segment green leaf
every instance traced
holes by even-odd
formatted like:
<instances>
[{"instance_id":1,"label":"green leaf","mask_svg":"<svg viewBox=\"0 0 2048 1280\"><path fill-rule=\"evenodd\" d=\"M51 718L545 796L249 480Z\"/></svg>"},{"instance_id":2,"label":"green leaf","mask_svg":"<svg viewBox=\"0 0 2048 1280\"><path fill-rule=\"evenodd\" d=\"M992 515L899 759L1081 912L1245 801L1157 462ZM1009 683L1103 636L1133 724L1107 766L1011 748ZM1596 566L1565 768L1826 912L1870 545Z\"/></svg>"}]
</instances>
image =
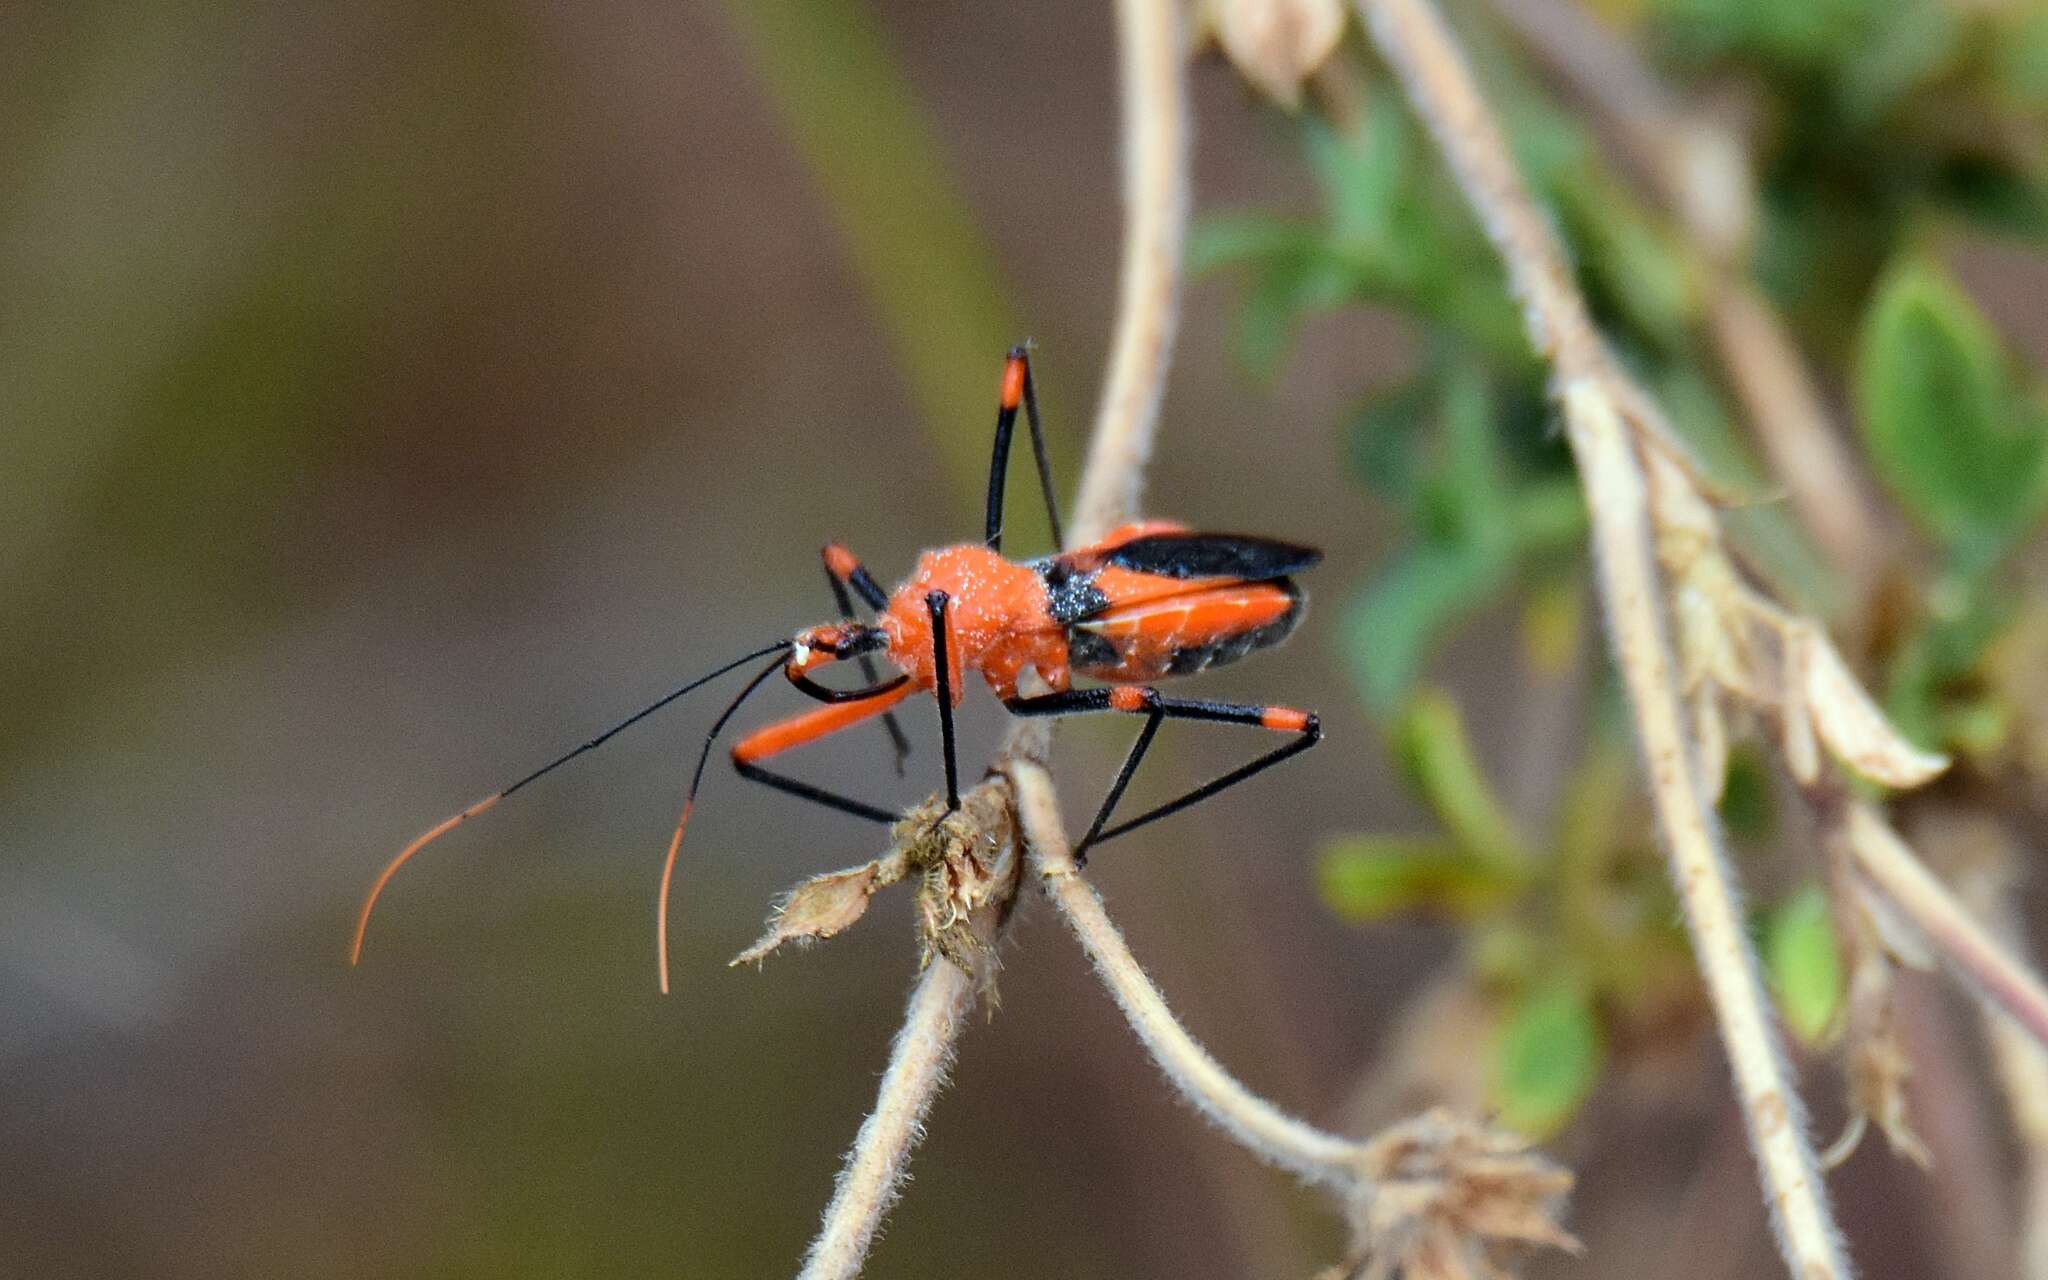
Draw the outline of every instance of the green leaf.
<instances>
[{"instance_id":1,"label":"green leaf","mask_svg":"<svg viewBox=\"0 0 2048 1280\"><path fill-rule=\"evenodd\" d=\"M1496 419L1496 404L1482 369L1467 360L1447 367L1441 385L1441 405L1438 420L1441 436L1441 462L1421 488L1424 535L1436 542L1504 556L1511 551L1512 534L1509 522L1509 496Z\"/></svg>"},{"instance_id":2,"label":"green leaf","mask_svg":"<svg viewBox=\"0 0 2048 1280\"><path fill-rule=\"evenodd\" d=\"M2021 6L2004 15L1992 34L1995 87L2006 104L2016 112L2037 112L2048 107L2048 9Z\"/></svg>"},{"instance_id":3,"label":"green leaf","mask_svg":"<svg viewBox=\"0 0 2048 1280\"><path fill-rule=\"evenodd\" d=\"M1764 962L1768 978L1789 1028L1802 1041L1815 1046L1826 1042L1844 1000L1843 976L1824 892L1817 886L1810 886L1786 899L1770 912L1764 924Z\"/></svg>"},{"instance_id":4,"label":"green leaf","mask_svg":"<svg viewBox=\"0 0 2048 1280\"><path fill-rule=\"evenodd\" d=\"M1953 157L1935 189L1939 197L1988 230L2038 241L2048 239L2048 178L2018 170L1986 157Z\"/></svg>"},{"instance_id":5,"label":"green leaf","mask_svg":"<svg viewBox=\"0 0 2048 1280\"><path fill-rule=\"evenodd\" d=\"M1999 338L1971 301L1935 262L1913 257L1894 267L1879 287L1862 331L1856 376L1860 427L1878 472L1924 528L1947 547L1954 563L1972 567L1990 563L2039 513L2048 494L2048 421L2010 388Z\"/></svg>"},{"instance_id":6,"label":"green leaf","mask_svg":"<svg viewBox=\"0 0 2048 1280\"><path fill-rule=\"evenodd\" d=\"M1718 807L1723 823L1730 833L1740 838L1761 839L1771 832L1774 816L1769 773L1755 748L1739 744L1729 752L1722 796Z\"/></svg>"},{"instance_id":7,"label":"green leaf","mask_svg":"<svg viewBox=\"0 0 2048 1280\"><path fill-rule=\"evenodd\" d=\"M1603 1036L1589 990L1581 982L1567 978L1549 982L1524 993L1506 1009L1494 1053L1491 1090L1504 1124L1539 1142L1556 1134L1568 1122L1596 1083L1604 1060Z\"/></svg>"},{"instance_id":8,"label":"green leaf","mask_svg":"<svg viewBox=\"0 0 2048 1280\"><path fill-rule=\"evenodd\" d=\"M1363 286L1353 263L1327 252L1318 242L1305 252L1277 257L1263 267L1246 299L1239 320L1239 356L1256 376L1267 380L1277 376L1298 320L1311 311L1331 308L1355 297Z\"/></svg>"},{"instance_id":9,"label":"green leaf","mask_svg":"<svg viewBox=\"0 0 2048 1280\"><path fill-rule=\"evenodd\" d=\"M1518 868L1527 864L1530 856L1494 793L1472 749L1456 704L1438 690L1425 690L1412 701L1395 728L1394 741L1399 763L1458 845L1490 865Z\"/></svg>"},{"instance_id":10,"label":"green leaf","mask_svg":"<svg viewBox=\"0 0 2048 1280\"><path fill-rule=\"evenodd\" d=\"M1836 94L1844 115L1853 125L1875 127L1887 113L1897 108L1910 92L1938 76L1952 61L1958 45L1959 26L1951 5L1930 0L1890 0L1883 21L1873 22L1863 47L1842 67Z\"/></svg>"},{"instance_id":11,"label":"green leaf","mask_svg":"<svg viewBox=\"0 0 2048 1280\"><path fill-rule=\"evenodd\" d=\"M1322 900L1340 917L1353 922L1368 922L1407 912L1431 911L1460 919L1472 919L1495 910L1510 898L1516 885L1499 870L1479 861L1448 840L1420 837L1361 835L1337 839L1324 849L1318 863L1317 880Z\"/></svg>"},{"instance_id":12,"label":"green leaf","mask_svg":"<svg viewBox=\"0 0 2048 1280\"><path fill-rule=\"evenodd\" d=\"M1557 202L1595 308L1610 313L1663 350L1681 350L1698 320L1700 293L1693 269L1667 229L1656 221L1622 183L1602 171L1590 155L1572 165L1570 179L1555 186Z\"/></svg>"},{"instance_id":13,"label":"green leaf","mask_svg":"<svg viewBox=\"0 0 2048 1280\"><path fill-rule=\"evenodd\" d=\"M1588 516L1583 492L1575 480L1534 480L1519 487L1512 496L1508 512L1508 522L1518 549L1527 555L1547 555L1581 551L1586 547L1588 535Z\"/></svg>"}]
</instances>

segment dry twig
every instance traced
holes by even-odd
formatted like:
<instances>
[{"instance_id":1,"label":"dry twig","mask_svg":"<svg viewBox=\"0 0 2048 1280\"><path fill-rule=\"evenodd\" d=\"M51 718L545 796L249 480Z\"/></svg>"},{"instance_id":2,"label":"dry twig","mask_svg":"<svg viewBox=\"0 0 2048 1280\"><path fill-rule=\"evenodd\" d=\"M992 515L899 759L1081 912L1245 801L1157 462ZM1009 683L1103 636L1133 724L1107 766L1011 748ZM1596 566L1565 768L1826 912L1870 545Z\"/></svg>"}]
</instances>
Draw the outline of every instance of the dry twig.
<instances>
[{"instance_id":1,"label":"dry twig","mask_svg":"<svg viewBox=\"0 0 2048 1280\"><path fill-rule=\"evenodd\" d=\"M1040 764L1015 760L1006 765L1016 803L1019 833L1026 847L1029 871L1041 881L1136 1033L1174 1087L1204 1115L1250 1151L1307 1182L1347 1193L1355 1187L1360 1149L1356 1141L1320 1130L1284 1112L1237 1081L1180 1025L1107 914L1099 896L1075 868L1050 779Z\"/></svg>"},{"instance_id":2,"label":"dry twig","mask_svg":"<svg viewBox=\"0 0 2048 1280\"><path fill-rule=\"evenodd\" d=\"M1776 310L1748 278L1747 260L1755 217L1753 186L1742 144L1729 130L1686 106L1644 66L1633 49L1574 0L1495 0L1495 6L1539 58L1598 114L1699 251L1694 264L1704 284L1707 327L1733 390L1797 513L1836 568L1859 589L1886 566L1892 539L1881 511L1834 425L1812 373Z\"/></svg>"},{"instance_id":3,"label":"dry twig","mask_svg":"<svg viewBox=\"0 0 2048 1280\"><path fill-rule=\"evenodd\" d=\"M1599 586L1636 728L1646 759L1656 811L1702 971L1719 1020L1786 1261L1800 1280L1825 1280L1850 1274L1767 1008L1692 734L1670 645L1643 454L1655 451L1682 470L1689 464L1642 416L1649 399L1618 372L1591 323L1556 240L1515 168L1500 132L1446 26L1426 0L1359 0L1369 31L1400 79L1506 264L1535 348L1556 370L1555 389L1591 512Z\"/></svg>"},{"instance_id":4,"label":"dry twig","mask_svg":"<svg viewBox=\"0 0 2048 1280\"><path fill-rule=\"evenodd\" d=\"M1247 1151L1336 1196L1351 1225L1354 1240L1347 1263L1324 1274L1328 1280L1382 1280L1395 1275L1431 1280L1487 1275L1505 1278L1499 1256L1511 1249L1534 1245L1576 1251L1579 1243L1557 1225L1556 1216L1573 1181L1569 1172L1528 1150L1519 1137L1441 1108L1402 1122L1368 1141L1356 1141L1306 1123L1250 1090L1216 1061L1177 1020L1106 912L1100 897L1075 867L1050 778L1040 762L1013 760L1005 766L1016 802L1017 829L1028 863L1155 1062L1179 1095Z\"/></svg>"},{"instance_id":5,"label":"dry twig","mask_svg":"<svg viewBox=\"0 0 2048 1280\"><path fill-rule=\"evenodd\" d=\"M1188 200L1188 113L1179 7L1174 0L1121 0L1117 5L1126 217L1118 318L1109 366L1069 536L1074 543L1093 541L1135 509L1158 415L1177 318ZM896 1189L977 990L977 979L943 957L929 963L912 997L873 1111L863 1125L807 1261L801 1280L835 1280L856 1275ZM1025 720L1013 728L1002 749L1005 759L1042 762L1049 748L1049 721ZM1014 896L1014 881L1001 902L990 904L1006 917Z\"/></svg>"},{"instance_id":6,"label":"dry twig","mask_svg":"<svg viewBox=\"0 0 2048 1280\"><path fill-rule=\"evenodd\" d=\"M1180 6L1171 0L1118 0L1117 21L1122 112L1125 217L1118 313L1111 355L1069 534L1070 545L1086 545L1135 513L1150 454L1177 327L1190 189L1188 169L1191 128Z\"/></svg>"},{"instance_id":7,"label":"dry twig","mask_svg":"<svg viewBox=\"0 0 2048 1280\"><path fill-rule=\"evenodd\" d=\"M1845 831L1860 873L1896 916L1924 939L1932 953L1995 1013L2006 1017L2039 1045L2048 1045L2048 988L1942 885L1872 805L1858 801L1850 807Z\"/></svg>"},{"instance_id":8,"label":"dry twig","mask_svg":"<svg viewBox=\"0 0 2048 1280\"><path fill-rule=\"evenodd\" d=\"M862 1124L824 1216L823 1227L811 1246L798 1280L841 1280L858 1275L882 1218L896 1197L911 1149L921 1134L924 1118L951 1064L956 1038L976 999L976 979L946 960L927 965L912 995L880 1087L876 1108Z\"/></svg>"},{"instance_id":9,"label":"dry twig","mask_svg":"<svg viewBox=\"0 0 2048 1280\"><path fill-rule=\"evenodd\" d=\"M937 798L911 811L895 828L899 849L867 868L817 877L791 895L766 936L733 963L756 961L783 941L825 937L859 916L875 880L920 872L920 922L925 968L913 993L878 1092L877 1105L859 1130L798 1280L845 1280L858 1274L883 1217L894 1201L927 1113L951 1063L957 1038L979 994L992 983L996 947L1015 900L1020 873L1007 786L990 779L963 796L961 810L948 816ZM833 905L795 922L789 918L815 890Z\"/></svg>"},{"instance_id":10,"label":"dry twig","mask_svg":"<svg viewBox=\"0 0 2048 1280\"><path fill-rule=\"evenodd\" d=\"M1825 410L1814 380L1782 320L1748 278L1745 261L1754 202L1738 145L1680 104L1641 64L1633 51L1572 0L1496 0L1496 4L1536 53L1608 122L1702 252L1709 327L1730 380L1797 512L1834 568L1859 592L1869 586L1890 557L1891 533ZM2048 1115L2048 1027L2041 983L2024 962L2017 933L1978 924L1996 915L1989 906L1967 911L1869 804L1849 803L1839 783L1825 778L1802 788L1832 845L1840 847L1862 888L1881 897L1880 910L1909 926L1979 999L1996 1073L2028 1155L2024 1257L2029 1276L2048 1278ZM1852 959L1849 1041L1852 1105L1878 1120L1897 1149L1910 1156L1922 1151L1904 1116L1903 1081L1911 1066L1893 1031L1888 953L1875 945L1852 886L1837 886L1834 915Z\"/></svg>"}]
</instances>

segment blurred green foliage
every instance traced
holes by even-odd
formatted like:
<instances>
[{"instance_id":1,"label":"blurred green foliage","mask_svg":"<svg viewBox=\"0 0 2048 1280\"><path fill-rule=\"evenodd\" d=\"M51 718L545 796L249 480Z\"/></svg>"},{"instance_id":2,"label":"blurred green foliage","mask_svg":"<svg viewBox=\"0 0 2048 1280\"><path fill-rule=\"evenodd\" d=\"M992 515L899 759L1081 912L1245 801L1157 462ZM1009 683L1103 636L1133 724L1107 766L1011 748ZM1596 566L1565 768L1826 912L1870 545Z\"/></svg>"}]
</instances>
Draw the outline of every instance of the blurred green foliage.
<instances>
[{"instance_id":1,"label":"blurred green foliage","mask_svg":"<svg viewBox=\"0 0 2048 1280\"><path fill-rule=\"evenodd\" d=\"M1761 955L1765 971L1788 1027L1803 1041L1810 1044L1824 1043L1834 1028L1844 995L1843 973L1824 890L1814 885L1786 897L1764 916Z\"/></svg>"},{"instance_id":2,"label":"blurred green foliage","mask_svg":"<svg viewBox=\"0 0 2048 1280\"><path fill-rule=\"evenodd\" d=\"M1569 977L1559 977L1520 994L1505 1010L1494 1052L1492 1096L1504 1124L1531 1136L1548 1136L1561 1129L1592 1090L1604 1063L1603 1030L1588 987Z\"/></svg>"},{"instance_id":3,"label":"blurred green foliage","mask_svg":"<svg viewBox=\"0 0 2048 1280\"><path fill-rule=\"evenodd\" d=\"M1323 208L1314 219L1243 210L1211 218L1194 242L1198 270L1238 269L1248 281L1236 345L1256 374L1274 376L1296 328L1318 313L1359 304L1393 308L1414 321L1425 354L1419 373L1364 399L1347 433L1347 460L1365 492L1400 515L1406 539L1353 598L1342 641L1361 694L1443 834L1353 834L1330 844L1319 867L1330 907L1352 921L1420 911L1457 921L1497 1026L1491 1079L1503 1114L1535 1134L1556 1130L1592 1088L1619 1028L1693 978L1630 775L1625 737L1601 712L1616 696L1606 676L1591 682L1591 731L1558 762L1566 793L1549 841L1525 840L1476 763L1453 704L1424 684L1447 635L1510 598L1521 601L1524 662L1539 680L1571 662L1583 629L1557 626L1559 606L1582 607L1586 521L1568 457L1550 429L1545 386L1490 248L1392 84L1355 57L1339 74L1365 77L1356 112L1296 126ZM1849 594L1779 505L1727 512L1729 530L1746 562L1801 607L1834 613L1871 639L1866 658L1903 728L1926 744L1983 756L2007 737L2013 694L1999 689L1987 663L2018 610L1992 583L2038 532L2048 499L2048 402L1946 266L1955 247L1972 236L2048 236L2048 16L2023 7L1867 0L1626 0L1607 9L1672 77L1746 103L1759 191L1751 269L1827 385L1845 389L1867 462L1929 545L1928 572L1888 565L1887 610ZM1598 323L1712 470L1736 491L1768 491L1743 441L1706 326L1705 255L1607 165L1593 130L1539 87L1521 55L1474 11L1459 31L1533 186L1552 214ZM1756 921L1774 992L1799 1037L1820 1043L1839 1014L1842 980L1823 894L1809 887L1763 909ZM1743 843L1771 841L1777 820L1761 758L1738 750L1722 806L1730 831Z\"/></svg>"},{"instance_id":4,"label":"blurred green foliage","mask_svg":"<svg viewBox=\"0 0 2048 1280\"><path fill-rule=\"evenodd\" d=\"M1915 256L1897 264L1880 283L1864 320L1856 369L1858 421L1871 462L1901 504L1939 546L1952 572L1970 574L1999 558L2038 519L2048 499L2048 404L2015 386L1999 336L1939 263Z\"/></svg>"},{"instance_id":5,"label":"blurred green foliage","mask_svg":"<svg viewBox=\"0 0 2048 1280\"><path fill-rule=\"evenodd\" d=\"M1914 253L1897 263L1878 284L1861 333L1856 367L1857 419L1872 466L1936 548L1936 577L1927 590L1927 607L1906 630L1889 669L1887 708L1904 731L1925 745L1982 759L2001 748L2011 723L2004 699L1978 676L1988 652L2018 612L2018 600L2003 580L2005 564L2048 509L2048 400L2014 373L2013 362L1998 334L1940 263Z\"/></svg>"},{"instance_id":6,"label":"blurred green foliage","mask_svg":"<svg viewBox=\"0 0 2048 1280\"><path fill-rule=\"evenodd\" d=\"M1470 969L1486 994L1496 1027L1490 1078L1494 1104L1522 1131L1542 1137L1562 1126L1598 1080L1612 1020L1628 1024L1642 1011L1663 1008L1688 967L1672 900L1627 773L1625 743L1610 729L1571 776L1549 840L1532 843L1515 826L1478 761L1457 705L1438 690L1422 690L1399 715L1391 731L1396 756L1445 835L1347 835L1328 844L1318 864L1323 898L1345 919L1361 922L1419 912L1454 920L1469 929Z\"/></svg>"},{"instance_id":7,"label":"blurred green foliage","mask_svg":"<svg viewBox=\"0 0 2048 1280\"><path fill-rule=\"evenodd\" d=\"M824 194L870 301L887 331L933 446L945 463L950 489L963 502L986 484L986 425L993 414L1001 354L1026 336L989 243L951 172L941 147L939 127L925 111L871 9L855 0L739 0L723 6L750 60ZM1034 546L1050 537L1040 503L1019 501L1006 508L1013 532ZM1053 433L1052 448L1064 454L1071 434Z\"/></svg>"}]
</instances>

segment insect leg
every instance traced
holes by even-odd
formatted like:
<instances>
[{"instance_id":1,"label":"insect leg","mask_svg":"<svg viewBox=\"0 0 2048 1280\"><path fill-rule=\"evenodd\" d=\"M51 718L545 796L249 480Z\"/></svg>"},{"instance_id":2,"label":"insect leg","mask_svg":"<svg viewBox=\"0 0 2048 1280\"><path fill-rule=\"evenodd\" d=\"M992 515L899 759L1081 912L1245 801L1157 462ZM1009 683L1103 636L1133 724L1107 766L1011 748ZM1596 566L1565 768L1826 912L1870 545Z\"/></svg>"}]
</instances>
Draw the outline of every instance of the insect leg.
<instances>
[{"instance_id":1,"label":"insect leg","mask_svg":"<svg viewBox=\"0 0 2048 1280\"><path fill-rule=\"evenodd\" d=\"M1111 686L1014 699L1005 704L1015 714L1029 716L1062 716L1104 711L1146 715L1146 722L1088 830L1074 850L1076 863L1083 864L1089 848L1203 801L1318 743L1322 735L1316 714L1284 707L1169 698L1145 686ZM1255 726L1297 734L1298 738L1135 818L1105 830L1109 817L1154 739L1158 727L1164 719L1183 719Z\"/></svg>"},{"instance_id":2,"label":"insect leg","mask_svg":"<svg viewBox=\"0 0 2048 1280\"><path fill-rule=\"evenodd\" d=\"M883 823L892 823L901 816L898 812L855 800L813 785L769 771L757 762L822 738L889 710L916 690L908 681L890 686L868 699L824 705L758 730L732 747L731 755L735 769L743 777L789 794L845 813Z\"/></svg>"},{"instance_id":3,"label":"insect leg","mask_svg":"<svg viewBox=\"0 0 2048 1280\"><path fill-rule=\"evenodd\" d=\"M1000 550L1003 528L1003 514L1009 455L1016 416L1020 405L1024 409L1031 434L1036 466L1046 505L1050 530L1056 548L1064 544L1061 522L1029 362L1028 346L1019 344L1008 353L1002 381L987 500L986 545L993 550Z\"/></svg>"},{"instance_id":4,"label":"insect leg","mask_svg":"<svg viewBox=\"0 0 2048 1280\"><path fill-rule=\"evenodd\" d=\"M841 811L887 823L895 820L892 813L759 768L752 761L813 741L887 710L905 697L914 687L906 680L886 686L869 699L834 702L756 731L731 749L735 768L745 777ZM657 900L657 962L660 991L668 993L668 908L673 874L710 752L721 730L753 691L783 665L779 662L763 670L723 712L707 735L664 860Z\"/></svg>"},{"instance_id":5,"label":"insect leg","mask_svg":"<svg viewBox=\"0 0 2048 1280\"><path fill-rule=\"evenodd\" d=\"M927 595L926 602L930 612L935 674L935 688L940 718L942 745L944 757L948 815L960 808L953 711L953 703L947 623L947 616L950 597L943 590L934 590Z\"/></svg>"},{"instance_id":6,"label":"insect leg","mask_svg":"<svg viewBox=\"0 0 2048 1280\"><path fill-rule=\"evenodd\" d=\"M857 621L848 586L852 586L870 608L879 611L887 606L886 594L855 556L841 544L834 542L825 545L821 552L827 579L842 621ZM905 761L911 751L911 746L895 714L889 711L883 715L883 723L892 744L894 769L899 778L905 773ZM862 653L857 661L865 683L872 686L880 681L871 655Z\"/></svg>"}]
</instances>

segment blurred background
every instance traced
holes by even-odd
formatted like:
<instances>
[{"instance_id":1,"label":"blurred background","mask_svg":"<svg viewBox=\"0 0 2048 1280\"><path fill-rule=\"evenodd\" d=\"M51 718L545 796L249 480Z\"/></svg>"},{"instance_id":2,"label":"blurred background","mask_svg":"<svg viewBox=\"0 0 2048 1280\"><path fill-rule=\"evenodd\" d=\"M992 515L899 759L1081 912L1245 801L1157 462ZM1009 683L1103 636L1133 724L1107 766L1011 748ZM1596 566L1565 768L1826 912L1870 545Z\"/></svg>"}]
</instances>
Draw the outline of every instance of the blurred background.
<instances>
[{"instance_id":1,"label":"blurred background","mask_svg":"<svg viewBox=\"0 0 2048 1280\"><path fill-rule=\"evenodd\" d=\"M831 613L816 548L839 537L892 583L923 547L974 533L1002 349L1029 334L1062 480L1071 489L1111 324L1119 224L1110 13L1068 0L1011 12L886 0L533 4L28 3L0 8L0 654L0 1274L55 1277L772 1275L793 1270L872 1091L916 964L907 895L891 894L849 935L747 972L724 967L792 882L879 853L875 830L711 772L678 877L674 996L655 993L652 922L658 860L716 695L695 698L430 849L392 884L356 971L345 948L360 893L405 839L699 670ZM1338 608L1391 546L1396 516L1363 500L1342 464L1345 409L1414 363L1413 325L1358 309L1310 323L1274 378L1250 378L1232 339L1239 289L1208 279L1193 288L1147 500L1152 514L1323 545L1308 621L1290 646L1202 680L1203 694L1318 707L1329 744L1237 794L1105 851L1092 868L1134 945L1197 1034L1259 1090L1329 1124L1354 1116L1390 1021L1454 939L1425 923L1342 924L1316 892L1313 854L1335 832L1423 825L1339 656ZM1006 949L999 1013L973 1027L870 1275L1305 1276L1343 1248L1323 1205L1230 1146L1169 1097L1058 925L1030 900ZM1665 1066L1684 1087L1594 1110L1556 1149L1586 1177L1571 1219L1593 1254L1536 1274L1738 1276L1775 1267L1715 1047L1698 1040ZM1197 205L1312 209L1316 190L1286 122L1212 61L1197 69ZM1935 1275L1907 1204L1937 1206L1925 1177L1871 1149L1841 1179L1846 1221L1870 1276ZM1481 754L1510 762L1529 708L1499 619L1481 617L1436 664L1484 714ZM909 777L894 778L880 733L848 735L792 759L802 777L893 802L920 799L938 779L934 728L915 712ZM1163 796L1242 758L1244 739L1167 730L1143 791ZM1074 726L1059 761L1072 813L1091 810L1128 738L1122 726ZM973 696L966 758L984 759L1002 717ZM1028 486L1017 485L1013 551L1043 545Z\"/></svg>"}]
</instances>

